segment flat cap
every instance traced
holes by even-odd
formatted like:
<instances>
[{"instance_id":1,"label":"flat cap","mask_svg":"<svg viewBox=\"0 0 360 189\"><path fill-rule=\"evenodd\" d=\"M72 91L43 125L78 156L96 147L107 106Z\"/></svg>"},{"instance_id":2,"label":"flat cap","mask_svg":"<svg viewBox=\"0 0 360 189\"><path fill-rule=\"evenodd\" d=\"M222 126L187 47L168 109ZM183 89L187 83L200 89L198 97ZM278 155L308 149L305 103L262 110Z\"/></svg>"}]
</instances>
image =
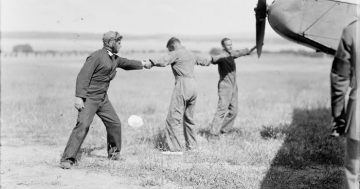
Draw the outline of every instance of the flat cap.
<instances>
[{"instance_id":1,"label":"flat cap","mask_svg":"<svg viewBox=\"0 0 360 189\"><path fill-rule=\"evenodd\" d=\"M122 36L117 32L113 31L109 31L103 34L103 41L105 42L109 42L107 41L113 40L118 41L122 39Z\"/></svg>"}]
</instances>

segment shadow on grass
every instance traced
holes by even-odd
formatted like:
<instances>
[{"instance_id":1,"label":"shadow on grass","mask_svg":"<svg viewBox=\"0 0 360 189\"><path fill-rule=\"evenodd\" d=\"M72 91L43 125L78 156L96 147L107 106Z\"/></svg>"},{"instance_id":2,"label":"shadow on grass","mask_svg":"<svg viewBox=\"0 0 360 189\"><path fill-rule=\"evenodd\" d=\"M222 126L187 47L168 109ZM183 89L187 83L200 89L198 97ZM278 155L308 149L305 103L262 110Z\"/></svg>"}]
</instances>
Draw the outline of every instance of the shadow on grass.
<instances>
[{"instance_id":1,"label":"shadow on grass","mask_svg":"<svg viewBox=\"0 0 360 189\"><path fill-rule=\"evenodd\" d=\"M330 130L329 126L331 118L331 114L329 108L320 108L316 109L294 109L292 121L290 125L280 125L275 127L266 125L260 133L264 139L284 137L284 143L272 161L271 166L261 184L261 189L274 188L332 188L337 189L342 187L343 180L342 179L343 175L342 171L344 148L344 139L332 138L329 136Z\"/></svg>"}]
</instances>

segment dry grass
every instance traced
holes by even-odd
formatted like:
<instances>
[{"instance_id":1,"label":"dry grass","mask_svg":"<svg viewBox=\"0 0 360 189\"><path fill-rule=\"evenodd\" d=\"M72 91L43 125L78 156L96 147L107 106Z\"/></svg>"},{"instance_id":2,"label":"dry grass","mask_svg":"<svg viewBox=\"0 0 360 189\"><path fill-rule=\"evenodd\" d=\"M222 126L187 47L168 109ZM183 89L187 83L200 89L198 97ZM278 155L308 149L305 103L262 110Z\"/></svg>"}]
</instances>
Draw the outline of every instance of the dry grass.
<instances>
[{"instance_id":1,"label":"dry grass","mask_svg":"<svg viewBox=\"0 0 360 189\"><path fill-rule=\"evenodd\" d=\"M329 105L329 73L331 60L327 58L309 58L290 56L264 56L260 61L254 57L240 58L238 62L239 112L235 125L238 132L221 138L217 141L208 142L200 137L198 149L179 157L164 156L155 148L159 140L159 131L163 128L174 80L169 67L142 71L120 71L110 87L109 96L123 123L123 156L126 160L119 162L109 162L103 157L85 153L77 169L98 172L108 172L113 175L135 178L136 183L145 187L164 188L176 186L202 188L339 188L342 184L342 164L343 144L342 140L328 138L330 118ZM56 58L25 58L8 58L2 60L2 124L1 141L2 145L30 145L34 144L64 146L77 116L73 104L75 78L85 57L71 58L60 57ZM202 68L198 67L196 71L199 89L196 111L197 130L207 127L212 119L217 103L217 83L218 77L216 67ZM100 120L95 118L83 147L87 149L104 146L106 142L105 130ZM127 127L126 118L132 114L141 115L145 121L145 126L139 129ZM144 58L153 54L132 55L136 58Z\"/></svg>"}]
</instances>

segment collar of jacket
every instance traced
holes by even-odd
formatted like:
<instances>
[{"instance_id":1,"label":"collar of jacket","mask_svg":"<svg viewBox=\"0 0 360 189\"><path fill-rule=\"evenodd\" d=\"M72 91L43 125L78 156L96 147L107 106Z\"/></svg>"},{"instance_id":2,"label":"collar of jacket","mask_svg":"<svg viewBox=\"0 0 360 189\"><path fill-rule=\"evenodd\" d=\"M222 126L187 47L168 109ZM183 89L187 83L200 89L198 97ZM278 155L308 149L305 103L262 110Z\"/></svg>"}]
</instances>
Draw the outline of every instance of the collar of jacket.
<instances>
[{"instance_id":1,"label":"collar of jacket","mask_svg":"<svg viewBox=\"0 0 360 189\"><path fill-rule=\"evenodd\" d=\"M114 55L111 51L107 50L108 54L108 55L112 57Z\"/></svg>"},{"instance_id":2,"label":"collar of jacket","mask_svg":"<svg viewBox=\"0 0 360 189\"><path fill-rule=\"evenodd\" d=\"M117 55L113 53L112 53L110 49L107 47L103 47L103 51L104 49L111 58L113 55Z\"/></svg>"}]
</instances>

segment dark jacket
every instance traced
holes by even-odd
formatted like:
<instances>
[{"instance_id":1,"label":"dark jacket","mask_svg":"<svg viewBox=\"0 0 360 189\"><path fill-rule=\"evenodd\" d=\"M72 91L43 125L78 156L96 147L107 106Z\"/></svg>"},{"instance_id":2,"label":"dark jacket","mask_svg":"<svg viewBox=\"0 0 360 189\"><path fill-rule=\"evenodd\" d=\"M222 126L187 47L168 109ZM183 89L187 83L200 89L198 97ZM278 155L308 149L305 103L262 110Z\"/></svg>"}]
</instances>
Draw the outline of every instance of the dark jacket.
<instances>
[{"instance_id":1,"label":"dark jacket","mask_svg":"<svg viewBox=\"0 0 360 189\"><path fill-rule=\"evenodd\" d=\"M345 120L346 131L351 139L360 141L360 94L358 90L360 79L360 22L358 21L352 23L344 29L341 38L333 63L330 78L331 76L331 96L332 114L334 121ZM349 89L349 99L346 106L346 96Z\"/></svg>"},{"instance_id":2,"label":"dark jacket","mask_svg":"<svg viewBox=\"0 0 360 189\"><path fill-rule=\"evenodd\" d=\"M75 96L83 98L103 98L107 92L111 80L115 77L116 73L116 68L121 68L125 70L133 70L142 69L143 67L142 62L135 60L129 60L125 58L120 57L116 55L110 56L107 50L103 48L94 52L87 58L85 63L81 69L77 77L76 84L76 89Z\"/></svg>"}]
</instances>

